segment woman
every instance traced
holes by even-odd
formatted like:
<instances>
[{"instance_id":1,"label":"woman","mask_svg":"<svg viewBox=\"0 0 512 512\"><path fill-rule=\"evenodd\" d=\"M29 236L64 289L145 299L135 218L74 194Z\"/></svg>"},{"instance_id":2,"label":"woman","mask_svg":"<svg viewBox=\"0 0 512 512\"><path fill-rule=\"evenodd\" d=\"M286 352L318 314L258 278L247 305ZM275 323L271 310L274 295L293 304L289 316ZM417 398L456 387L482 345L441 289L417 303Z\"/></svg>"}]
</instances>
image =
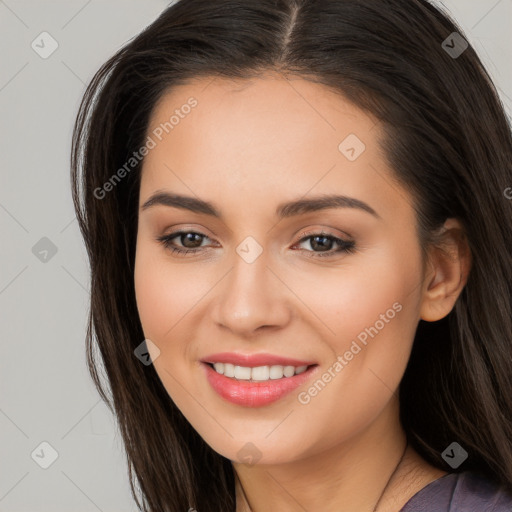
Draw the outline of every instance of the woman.
<instances>
[{"instance_id":1,"label":"woman","mask_svg":"<svg viewBox=\"0 0 512 512\"><path fill-rule=\"evenodd\" d=\"M116 416L126 449L133 495L142 511L368 511L379 512L512 510L512 222L512 141L510 127L492 81L458 26L426 0L262 0L181 0L164 11L161 16L102 66L87 89L76 121L72 153L73 199L91 263L91 304L87 346L89 368L98 390ZM102 383L93 340L97 341L108 384Z\"/></svg>"}]
</instances>

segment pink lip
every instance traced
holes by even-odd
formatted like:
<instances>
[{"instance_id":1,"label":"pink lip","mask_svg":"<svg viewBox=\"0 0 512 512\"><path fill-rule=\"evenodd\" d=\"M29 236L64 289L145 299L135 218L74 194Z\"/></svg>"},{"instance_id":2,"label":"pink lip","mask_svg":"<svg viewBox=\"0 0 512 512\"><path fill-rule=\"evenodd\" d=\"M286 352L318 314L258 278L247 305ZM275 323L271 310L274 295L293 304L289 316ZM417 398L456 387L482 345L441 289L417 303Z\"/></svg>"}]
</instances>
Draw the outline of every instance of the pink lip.
<instances>
[{"instance_id":1,"label":"pink lip","mask_svg":"<svg viewBox=\"0 0 512 512\"><path fill-rule=\"evenodd\" d=\"M310 366L316 364L314 361L304 361L265 353L249 354L225 353L216 353L201 359L202 362L209 363L213 363L217 362L228 363L235 365L247 367L270 366L274 365L291 366L297 367L304 366Z\"/></svg>"},{"instance_id":2,"label":"pink lip","mask_svg":"<svg viewBox=\"0 0 512 512\"><path fill-rule=\"evenodd\" d=\"M285 377L278 379L259 382L244 380L238 380L224 376L218 373L208 364L204 362L201 365L206 373L206 377L211 386L221 397L234 404L253 408L267 405L278 400L291 392L302 384L312 376L316 371L318 367L317 365L309 367L305 372L291 377Z\"/></svg>"}]
</instances>

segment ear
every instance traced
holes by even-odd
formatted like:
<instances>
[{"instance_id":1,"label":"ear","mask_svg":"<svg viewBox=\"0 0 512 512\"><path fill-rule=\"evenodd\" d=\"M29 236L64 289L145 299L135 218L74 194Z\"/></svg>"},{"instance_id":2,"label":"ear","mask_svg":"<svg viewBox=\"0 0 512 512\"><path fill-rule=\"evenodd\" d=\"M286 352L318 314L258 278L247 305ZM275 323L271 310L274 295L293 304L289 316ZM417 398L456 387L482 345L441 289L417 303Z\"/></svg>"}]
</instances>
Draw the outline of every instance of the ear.
<instances>
[{"instance_id":1,"label":"ear","mask_svg":"<svg viewBox=\"0 0 512 512\"><path fill-rule=\"evenodd\" d=\"M445 222L438 235L439 243L429 248L429 254L423 287L423 294L420 312L420 319L431 322L440 320L450 313L454 306L467 281L471 265L471 254L463 226L456 218L450 218Z\"/></svg>"}]
</instances>

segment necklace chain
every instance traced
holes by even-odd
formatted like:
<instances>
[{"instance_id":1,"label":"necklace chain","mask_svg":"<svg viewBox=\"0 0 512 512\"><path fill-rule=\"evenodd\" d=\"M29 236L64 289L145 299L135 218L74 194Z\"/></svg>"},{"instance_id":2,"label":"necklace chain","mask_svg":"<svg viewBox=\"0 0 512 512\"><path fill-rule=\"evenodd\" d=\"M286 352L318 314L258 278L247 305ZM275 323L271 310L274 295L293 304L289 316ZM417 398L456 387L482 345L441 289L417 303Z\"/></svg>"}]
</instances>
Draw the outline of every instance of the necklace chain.
<instances>
[{"instance_id":1,"label":"necklace chain","mask_svg":"<svg viewBox=\"0 0 512 512\"><path fill-rule=\"evenodd\" d=\"M403 451L399 461L388 480L376 503L372 512L377 512L377 509L388 487L402 462L408 447L408 440L407 440ZM252 510L247 499L245 492L239 480L239 486L243 495L246 504L250 512L252 512Z\"/></svg>"},{"instance_id":2,"label":"necklace chain","mask_svg":"<svg viewBox=\"0 0 512 512\"><path fill-rule=\"evenodd\" d=\"M404 448L403 452L399 461L388 480L373 510L373 512L377 512L377 509L389 485L401 464L407 450L408 444L408 440L406 440L405 448Z\"/></svg>"}]
</instances>

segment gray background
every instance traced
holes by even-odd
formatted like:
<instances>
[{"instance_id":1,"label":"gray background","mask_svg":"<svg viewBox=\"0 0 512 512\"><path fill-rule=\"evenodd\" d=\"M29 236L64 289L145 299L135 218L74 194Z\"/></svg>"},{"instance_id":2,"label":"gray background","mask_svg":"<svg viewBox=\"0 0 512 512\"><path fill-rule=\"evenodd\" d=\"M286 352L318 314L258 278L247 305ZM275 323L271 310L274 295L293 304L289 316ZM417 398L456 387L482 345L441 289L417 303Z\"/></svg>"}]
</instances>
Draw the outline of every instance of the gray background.
<instances>
[{"instance_id":1,"label":"gray background","mask_svg":"<svg viewBox=\"0 0 512 512\"><path fill-rule=\"evenodd\" d=\"M0 361L0 512L81 511L133 511L137 509L131 498L121 439L109 411L101 401L88 375L85 362L84 341L89 294L88 262L74 213L70 194L69 159L72 126L84 88L100 65L126 42L156 18L170 2L162 0L76 0L70 1L0 0L0 126L1 154L0 221L2 241L0 248L0 330L2 339ZM498 88L510 116L512 109L512 0L444 0L443 4L459 22L486 65ZM42 51L51 48L49 38L41 44L39 36L45 30L58 42L58 49L44 60L31 46L34 39ZM46 470L38 465L51 462L52 449L40 444L46 440L59 455Z\"/></svg>"}]
</instances>

